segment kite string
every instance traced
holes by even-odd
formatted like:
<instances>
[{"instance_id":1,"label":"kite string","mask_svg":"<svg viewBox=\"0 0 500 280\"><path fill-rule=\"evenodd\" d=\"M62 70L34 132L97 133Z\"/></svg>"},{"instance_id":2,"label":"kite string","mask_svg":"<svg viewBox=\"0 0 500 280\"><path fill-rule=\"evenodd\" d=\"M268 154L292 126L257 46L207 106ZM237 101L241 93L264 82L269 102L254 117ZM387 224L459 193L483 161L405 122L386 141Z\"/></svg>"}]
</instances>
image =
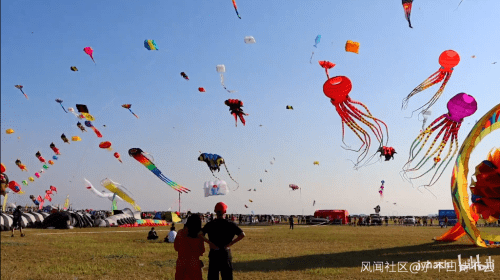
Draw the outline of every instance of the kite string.
<instances>
[{"instance_id":1,"label":"kite string","mask_svg":"<svg viewBox=\"0 0 500 280\"><path fill-rule=\"evenodd\" d=\"M237 185L237 188L235 189L236 191L239 187L239 183L235 181L228 170L227 166L224 162L224 165L229 176Z\"/></svg>"}]
</instances>

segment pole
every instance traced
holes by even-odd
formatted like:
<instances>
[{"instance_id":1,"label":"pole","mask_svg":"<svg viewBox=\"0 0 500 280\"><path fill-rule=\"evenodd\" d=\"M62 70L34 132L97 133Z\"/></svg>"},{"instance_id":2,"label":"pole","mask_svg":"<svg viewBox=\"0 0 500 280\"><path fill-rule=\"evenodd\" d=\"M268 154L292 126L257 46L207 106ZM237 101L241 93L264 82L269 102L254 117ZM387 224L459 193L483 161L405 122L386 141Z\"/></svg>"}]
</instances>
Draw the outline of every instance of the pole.
<instances>
[{"instance_id":1,"label":"pole","mask_svg":"<svg viewBox=\"0 0 500 280\"><path fill-rule=\"evenodd\" d=\"M179 191L179 214L181 211L181 194Z\"/></svg>"}]
</instances>

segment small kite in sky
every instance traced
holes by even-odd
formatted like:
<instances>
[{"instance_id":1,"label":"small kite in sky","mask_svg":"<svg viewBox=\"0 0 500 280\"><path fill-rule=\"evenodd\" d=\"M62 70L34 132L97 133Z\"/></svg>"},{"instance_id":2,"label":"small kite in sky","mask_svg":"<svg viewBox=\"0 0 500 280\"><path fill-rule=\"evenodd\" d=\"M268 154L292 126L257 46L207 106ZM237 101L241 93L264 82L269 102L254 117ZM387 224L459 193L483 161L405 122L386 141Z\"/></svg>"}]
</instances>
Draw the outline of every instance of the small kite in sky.
<instances>
[{"instance_id":1,"label":"small kite in sky","mask_svg":"<svg viewBox=\"0 0 500 280\"><path fill-rule=\"evenodd\" d=\"M383 146L379 148L377 152L380 152L380 157L384 156L385 157L385 161L389 161L390 159L394 159L394 154L396 154L397 153L393 147L389 147Z\"/></svg>"},{"instance_id":2,"label":"small kite in sky","mask_svg":"<svg viewBox=\"0 0 500 280\"><path fill-rule=\"evenodd\" d=\"M93 51L92 47L86 47L83 49L86 54L89 55L93 62L95 63L93 56Z\"/></svg>"},{"instance_id":3,"label":"small kite in sky","mask_svg":"<svg viewBox=\"0 0 500 280\"><path fill-rule=\"evenodd\" d=\"M447 106L448 110L448 114L444 114L435 120L422 132L418 136L413 142L410 148L410 156L403 168L404 173L412 172L420 170L428 162L430 158L434 156L433 161L433 165L421 175L410 179L420 178L435 168L435 172L427 186L433 186L440 177L448 165L453 159L458 149L458 132L462 123L464 118L469 116L475 113L477 109L477 103L474 97L464 93L459 93L449 100ZM431 136L434 132L438 132L422 159L412 167L411 166L420 154ZM446 157L442 160L440 156L450 140L450 143ZM442 139L436 147L435 146L442 134Z\"/></svg>"},{"instance_id":4,"label":"small kite in sky","mask_svg":"<svg viewBox=\"0 0 500 280\"><path fill-rule=\"evenodd\" d=\"M216 66L216 70L219 74L220 73L221 80L221 84L226 91L230 93L234 93L237 91L228 90L225 85L224 82L224 78L223 73L225 73L225 65L218 65Z\"/></svg>"},{"instance_id":5,"label":"small kite in sky","mask_svg":"<svg viewBox=\"0 0 500 280\"><path fill-rule=\"evenodd\" d=\"M82 132L87 132L84 126L79 122L78 121L77 126Z\"/></svg>"},{"instance_id":6,"label":"small kite in sky","mask_svg":"<svg viewBox=\"0 0 500 280\"><path fill-rule=\"evenodd\" d=\"M137 118L139 118L136 114L132 112L131 108L132 104L123 104L122 107L127 109Z\"/></svg>"},{"instance_id":7,"label":"small kite in sky","mask_svg":"<svg viewBox=\"0 0 500 280\"><path fill-rule=\"evenodd\" d=\"M289 105L288 106L287 104L286 109L293 110L293 106Z\"/></svg>"},{"instance_id":8,"label":"small kite in sky","mask_svg":"<svg viewBox=\"0 0 500 280\"><path fill-rule=\"evenodd\" d=\"M120 163L123 163L121 159L120 154L117 152L115 152L114 155L115 158L119 160Z\"/></svg>"},{"instance_id":9,"label":"small kite in sky","mask_svg":"<svg viewBox=\"0 0 500 280\"><path fill-rule=\"evenodd\" d=\"M59 150L55 145L53 142L50 144L50 147L54 152L56 155L60 155L60 151Z\"/></svg>"},{"instance_id":10,"label":"small kite in sky","mask_svg":"<svg viewBox=\"0 0 500 280\"><path fill-rule=\"evenodd\" d=\"M81 141L81 138L78 136L72 136L72 141Z\"/></svg>"},{"instance_id":11,"label":"small kite in sky","mask_svg":"<svg viewBox=\"0 0 500 280\"><path fill-rule=\"evenodd\" d=\"M227 99L224 104L228 106L229 106L229 110L234 117L235 119L235 125L237 128L237 118L239 115L240 120L245 127L245 120L243 116L248 116L248 114L244 113L242 108L240 107L243 107L243 102L237 99Z\"/></svg>"},{"instance_id":12,"label":"small kite in sky","mask_svg":"<svg viewBox=\"0 0 500 280\"><path fill-rule=\"evenodd\" d=\"M413 0L402 0L402 4L404 9L405 15L406 18L409 24L409 27L412 28L411 24L410 17L412 6L412 4Z\"/></svg>"},{"instance_id":13,"label":"small kite in sky","mask_svg":"<svg viewBox=\"0 0 500 280\"><path fill-rule=\"evenodd\" d=\"M66 134L62 134L61 137L62 140L66 143L70 144L69 140L68 139L65 135Z\"/></svg>"},{"instance_id":14,"label":"small kite in sky","mask_svg":"<svg viewBox=\"0 0 500 280\"><path fill-rule=\"evenodd\" d=\"M144 47L149 50L158 50L158 48L156 44L155 40L147 40L147 38L144 42Z\"/></svg>"},{"instance_id":15,"label":"small kite in sky","mask_svg":"<svg viewBox=\"0 0 500 280\"><path fill-rule=\"evenodd\" d=\"M233 5L237 15L240 20L241 18L241 17L238 12L237 7L236 1L234 0L232 0Z\"/></svg>"},{"instance_id":16,"label":"small kite in sky","mask_svg":"<svg viewBox=\"0 0 500 280\"><path fill-rule=\"evenodd\" d=\"M316 48L317 48L317 44L319 44L321 39L321 35L317 35L317 37L315 39L315 45L312 45Z\"/></svg>"},{"instance_id":17,"label":"small kite in sky","mask_svg":"<svg viewBox=\"0 0 500 280\"><path fill-rule=\"evenodd\" d=\"M10 128L6 130L6 134L13 134L15 131L11 128Z\"/></svg>"},{"instance_id":18,"label":"small kite in sky","mask_svg":"<svg viewBox=\"0 0 500 280\"><path fill-rule=\"evenodd\" d=\"M63 105L62 104L63 100L59 99L55 99L56 102L60 104L63 109L65 113L68 113L65 109Z\"/></svg>"},{"instance_id":19,"label":"small kite in sky","mask_svg":"<svg viewBox=\"0 0 500 280\"><path fill-rule=\"evenodd\" d=\"M425 104L419 108L414 111L419 110L425 107L422 111L422 113L430 109L439 98L444 90L453 72L455 66L457 66L460 61L460 57L458 53L452 50L448 50L441 53L439 57L439 64L441 65L440 69L433 74L414 89L412 91L407 97L403 99L402 108L406 109L408 105L410 98L420 92L438 83L443 82L439 89L430 100Z\"/></svg>"},{"instance_id":20,"label":"small kite in sky","mask_svg":"<svg viewBox=\"0 0 500 280\"><path fill-rule=\"evenodd\" d=\"M21 85L15 85L15 87L19 89L24 95L26 98L27 99L29 100L28 96L25 94L23 90L23 86Z\"/></svg>"},{"instance_id":21,"label":"small kite in sky","mask_svg":"<svg viewBox=\"0 0 500 280\"><path fill-rule=\"evenodd\" d=\"M75 72L78 71L77 67L75 66L71 66L70 69L71 70Z\"/></svg>"},{"instance_id":22,"label":"small kite in sky","mask_svg":"<svg viewBox=\"0 0 500 280\"><path fill-rule=\"evenodd\" d=\"M18 158L15 162L16 165L23 171L28 171L25 165L23 164L22 163Z\"/></svg>"},{"instance_id":23,"label":"small kite in sky","mask_svg":"<svg viewBox=\"0 0 500 280\"><path fill-rule=\"evenodd\" d=\"M191 190L187 188L180 185L175 182L172 181L163 174L162 173L153 163L153 159L149 154L144 152L139 148L131 148L128 152L129 155L138 161L164 182L172 188L180 193L182 192L186 193ZM147 158L151 157L151 159Z\"/></svg>"},{"instance_id":24,"label":"small kite in sky","mask_svg":"<svg viewBox=\"0 0 500 280\"><path fill-rule=\"evenodd\" d=\"M346 43L345 48L346 52L352 52L358 54L359 54L359 49L360 43L358 42L356 42L349 40Z\"/></svg>"},{"instance_id":25,"label":"small kite in sky","mask_svg":"<svg viewBox=\"0 0 500 280\"><path fill-rule=\"evenodd\" d=\"M252 44L256 43L256 42L253 36L247 36L244 38L244 42L247 44Z\"/></svg>"},{"instance_id":26,"label":"small kite in sky","mask_svg":"<svg viewBox=\"0 0 500 280\"><path fill-rule=\"evenodd\" d=\"M97 136L97 137L101 138L103 137L99 130L95 127L93 125L91 122L92 121L85 121L85 125L90 128L93 129L93 130Z\"/></svg>"},{"instance_id":27,"label":"small kite in sky","mask_svg":"<svg viewBox=\"0 0 500 280\"><path fill-rule=\"evenodd\" d=\"M200 87L198 88L199 92L206 92L206 90L202 87Z\"/></svg>"},{"instance_id":28,"label":"small kite in sky","mask_svg":"<svg viewBox=\"0 0 500 280\"><path fill-rule=\"evenodd\" d=\"M46 163L46 161L42 156L40 152L38 151L36 154L36 158L39 159L40 162L45 163Z\"/></svg>"},{"instance_id":29,"label":"small kite in sky","mask_svg":"<svg viewBox=\"0 0 500 280\"><path fill-rule=\"evenodd\" d=\"M185 72L181 72L180 74L184 79L189 80L189 78Z\"/></svg>"}]
</instances>

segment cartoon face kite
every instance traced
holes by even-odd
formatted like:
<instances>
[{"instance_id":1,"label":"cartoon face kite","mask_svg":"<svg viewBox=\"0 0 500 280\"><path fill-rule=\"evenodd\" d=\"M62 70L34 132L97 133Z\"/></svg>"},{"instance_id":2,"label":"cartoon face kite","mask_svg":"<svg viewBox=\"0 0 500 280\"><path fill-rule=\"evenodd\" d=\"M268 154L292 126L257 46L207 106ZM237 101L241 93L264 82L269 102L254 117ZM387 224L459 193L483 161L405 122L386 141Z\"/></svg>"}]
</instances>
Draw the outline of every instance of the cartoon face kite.
<instances>
[{"instance_id":1,"label":"cartoon face kite","mask_svg":"<svg viewBox=\"0 0 500 280\"><path fill-rule=\"evenodd\" d=\"M340 117L342 122L342 132L343 130L342 140L344 144L344 125L347 125L356 135L362 143L361 147L356 152L362 151L357 160L356 166L367 156L371 143L371 138L367 130L361 127L357 122L358 121L364 124L375 136L379 143L379 147L384 146L384 139L387 143L388 135L388 129L386 124L382 121L374 117L365 105L360 102L352 100L349 96L352 86L351 80L344 76L338 76L331 78L329 76L328 69L332 68L336 65L328 61L319 61L319 64L325 69L328 80L323 84L323 91L326 96L331 99L331 103L335 106L336 110ZM382 126L384 127L387 135L385 140Z\"/></svg>"},{"instance_id":2,"label":"cartoon face kite","mask_svg":"<svg viewBox=\"0 0 500 280\"><path fill-rule=\"evenodd\" d=\"M45 159L44 159L39 151L36 153L37 160L38 158L40 162L45 163L46 163Z\"/></svg>"},{"instance_id":3,"label":"cartoon face kite","mask_svg":"<svg viewBox=\"0 0 500 280\"><path fill-rule=\"evenodd\" d=\"M224 104L228 106L229 106L229 110L234 117L235 119L235 125L237 128L237 118L239 115L240 120L245 127L245 120L243 116L247 116L249 114L244 113L242 108L240 107L243 107L243 102L237 99L227 99Z\"/></svg>"},{"instance_id":4,"label":"cartoon face kite","mask_svg":"<svg viewBox=\"0 0 500 280\"><path fill-rule=\"evenodd\" d=\"M441 65L440 69L415 88L403 101L402 108L406 109L408 105L410 98L420 92L438 83L443 82L440 88L428 102L419 108L414 111L419 110L423 108L422 113L424 113L431 108L434 103L438 100L445 88L453 72L455 66L457 66L460 61L460 57L458 53L452 50L447 50L442 53L439 57L439 64Z\"/></svg>"},{"instance_id":5,"label":"cartoon face kite","mask_svg":"<svg viewBox=\"0 0 500 280\"><path fill-rule=\"evenodd\" d=\"M458 149L458 132L462 123L464 118L474 114L477 109L477 102L473 97L464 93L459 93L449 100L447 106L448 110L448 114L444 114L435 120L422 132L418 136L413 142L410 149L410 156L407 162L403 168L403 173L418 171L433 157L433 165L421 175L410 179L419 178L423 176L435 168L434 174L427 186L431 186L436 183L447 166L454 157ZM420 154L428 140L434 132L438 132L422 159L412 167L410 167ZM450 140L450 143L447 154L442 161L441 154ZM434 146L442 135L442 139L437 147Z\"/></svg>"},{"instance_id":6,"label":"cartoon face kite","mask_svg":"<svg viewBox=\"0 0 500 280\"><path fill-rule=\"evenodd\" d=\"M128 152L129 155L138 161L164 182L172 188L180 193L182 192L186 193L191 190L187 188L180 185L175 182L172 181L164 175L162 173L154 164L151 156L151 160L146 156L150 155L144 152L139 148L131 148Z\"/></svg>"},{"instance_id":7,"label":"cartoon face kite","mask_svg":"<svg viewBox=\"0 0 500 280\"><path fill-rule=\"evenodd\" d=\"M21 162L18 158L15 162L16 165L23 171L28 171L25 165L21 163Z\"/></svg>"}]
</instances>

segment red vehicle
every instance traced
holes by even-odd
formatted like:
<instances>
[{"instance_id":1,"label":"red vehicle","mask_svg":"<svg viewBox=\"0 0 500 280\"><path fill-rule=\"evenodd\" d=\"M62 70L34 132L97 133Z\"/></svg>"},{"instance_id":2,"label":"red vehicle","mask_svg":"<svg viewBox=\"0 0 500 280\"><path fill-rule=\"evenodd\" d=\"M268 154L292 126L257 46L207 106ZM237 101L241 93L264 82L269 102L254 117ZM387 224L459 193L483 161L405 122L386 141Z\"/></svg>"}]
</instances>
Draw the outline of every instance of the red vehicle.
<instances>
[{"instance_id":1,"label":"red vehicle","mask_svg":"<svg viewBox=\"0 0 500 280\"><path fill-rule=\"evenodd\" d=\"M325 218L330 220L330 222L337 222L343 224L348 224L348 218L349 214L347 210L319 210L315 211L314 216L316 218Z\"/></svg>"}]
</instances>

